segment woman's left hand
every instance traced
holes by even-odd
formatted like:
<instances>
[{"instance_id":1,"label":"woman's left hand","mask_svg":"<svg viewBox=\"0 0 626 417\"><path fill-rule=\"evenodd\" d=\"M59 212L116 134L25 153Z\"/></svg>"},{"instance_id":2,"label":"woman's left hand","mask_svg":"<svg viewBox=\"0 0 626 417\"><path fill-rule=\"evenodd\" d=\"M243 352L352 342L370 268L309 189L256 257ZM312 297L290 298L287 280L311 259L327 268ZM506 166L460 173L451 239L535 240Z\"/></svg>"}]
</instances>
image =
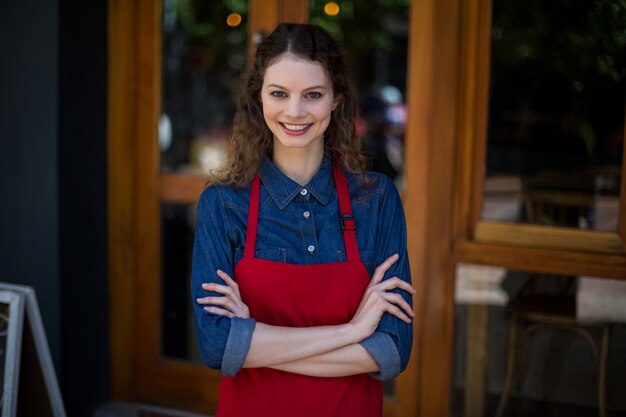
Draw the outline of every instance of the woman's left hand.
<instances>
[{"instance_id":1,"label":"woman's left hand","mask_svg":"<svg viewBox=\"0 0 626 417\"><path fill-rule=\"evenodd\" d=\"M202 284L202 289L224 295L213 297L209 296L205 297L197 298L198 304L203 305L205 311L212 314L230 317L250 318L249 310L246 304L242 301L238 285L229 275L219 269L216 274L224 281L226 285L222 285L217 283L206 283Z\"/></svg>"}]
</instances>

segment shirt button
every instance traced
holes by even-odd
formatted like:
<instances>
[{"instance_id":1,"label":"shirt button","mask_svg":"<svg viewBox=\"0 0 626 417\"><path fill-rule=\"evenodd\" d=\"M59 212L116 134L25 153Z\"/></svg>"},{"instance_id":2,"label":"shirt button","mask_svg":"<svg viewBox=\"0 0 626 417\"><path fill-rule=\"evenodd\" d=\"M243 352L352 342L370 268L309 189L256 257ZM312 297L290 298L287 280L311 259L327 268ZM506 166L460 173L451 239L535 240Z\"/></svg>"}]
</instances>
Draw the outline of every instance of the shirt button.
<instances>
[{"instance_id":1,"label":"shirt button","mask_svg":"<svg viewBox=\"0 0 626 417\"><path fill-rule=\"evenodd\" d=\"M306 188L303 188L300 192L301 195L303 196L307 195L308 191Z\"/></svg>"},{"instance_id":2,"label":"shirt button","mask_svg":"<svg viewBox=\"0 0 626 417\"><path fill-rule=\"evenodd\" d=\"M307 248L310 253L313 253L315 249L315 246L311 245L309 246L307 247L309 248Z\"/></svg>"},{"instance_id":3,"label":"shirt button","mask_svg":"<svg viewBox=\"0 0 626 417\"><path fill-rule=\"evenodd\" d=\"M305 211L303 214L304 218L307 219L310 217L310 213L309 211Z\"/></svg>"}]
</instances>

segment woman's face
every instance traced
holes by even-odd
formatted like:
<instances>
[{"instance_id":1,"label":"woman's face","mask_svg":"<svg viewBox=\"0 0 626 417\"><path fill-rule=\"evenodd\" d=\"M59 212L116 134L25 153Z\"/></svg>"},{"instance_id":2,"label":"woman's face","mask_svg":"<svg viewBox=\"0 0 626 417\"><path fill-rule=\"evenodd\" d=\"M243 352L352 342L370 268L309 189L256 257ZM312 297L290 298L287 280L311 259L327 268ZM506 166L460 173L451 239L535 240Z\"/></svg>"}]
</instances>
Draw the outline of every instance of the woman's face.
<instances>
[{"instance_id":1,"label":"woman's face","mask_svg":"<svg viewBox=\"0 0 626 417\"><path fill-rule=\"evenodd\" d=\"M307 61L291 54L286 53L266 69L261 94L264 118L274 137L274 152L280 152L289 148L299 148L316 152L323 152L323 135L330 122L331 112L336 104L331 81L322 66L318 63Z\"/></svg>"}]
</instances>

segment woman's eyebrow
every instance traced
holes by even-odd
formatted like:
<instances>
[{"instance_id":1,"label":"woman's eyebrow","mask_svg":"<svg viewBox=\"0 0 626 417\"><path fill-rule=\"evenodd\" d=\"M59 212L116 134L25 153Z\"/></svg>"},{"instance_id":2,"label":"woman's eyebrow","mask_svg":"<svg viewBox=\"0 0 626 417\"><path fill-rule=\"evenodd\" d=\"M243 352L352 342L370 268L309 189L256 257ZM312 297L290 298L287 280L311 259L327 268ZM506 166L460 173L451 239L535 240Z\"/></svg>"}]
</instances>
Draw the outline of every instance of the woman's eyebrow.
<instances>
[{"instance_id":1,"label":"woman's eyebrow","mask_svg":"<svg viewBox=\"0 0 626 417\"><path fill-rule=\"evenodd\" d=\"M308 87L303 90L304 91L315 90L322 89L327 90L328 88L327 86L319 85L316 86ZM285 87L277 84L269 84L267 87L277 88L280 89L288 91L289 90Z\"/></svg>"}]
</instances>

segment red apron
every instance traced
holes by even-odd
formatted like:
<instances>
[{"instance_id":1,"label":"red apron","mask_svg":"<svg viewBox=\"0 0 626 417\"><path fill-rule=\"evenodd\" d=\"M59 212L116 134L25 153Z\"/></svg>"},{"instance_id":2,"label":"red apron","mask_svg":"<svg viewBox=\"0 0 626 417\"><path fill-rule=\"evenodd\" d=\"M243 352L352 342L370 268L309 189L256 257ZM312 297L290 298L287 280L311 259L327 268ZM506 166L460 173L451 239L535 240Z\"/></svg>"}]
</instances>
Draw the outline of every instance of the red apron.
<instances>
[{"instance_id":1,"label":"red apron","mask_svg":"<svg viewBox=\"0 0 626 417\"><path fill-rule=\"evenodd\" d=\"M369 274L361 261L356 241L356 232L347 183L344 174L334 165L333 174L339 198L339 206L347 261L327 264L299 265L263 260L255 258L256 231L257 227L260 189L260 177L256 174L252 185L244 256L236 266L234 273L243 301L249 308L251 317L262 323L279 326L306 327L343 324L351 320L369 283ZM323 378L307 376L265 368L246 368L240 370L235 377L224 377L221 382L216 417L328 417L332 416L357 417L380 417L382 413L382 384L366 374L342 377Z\"/></svg>"}]
</instances>

